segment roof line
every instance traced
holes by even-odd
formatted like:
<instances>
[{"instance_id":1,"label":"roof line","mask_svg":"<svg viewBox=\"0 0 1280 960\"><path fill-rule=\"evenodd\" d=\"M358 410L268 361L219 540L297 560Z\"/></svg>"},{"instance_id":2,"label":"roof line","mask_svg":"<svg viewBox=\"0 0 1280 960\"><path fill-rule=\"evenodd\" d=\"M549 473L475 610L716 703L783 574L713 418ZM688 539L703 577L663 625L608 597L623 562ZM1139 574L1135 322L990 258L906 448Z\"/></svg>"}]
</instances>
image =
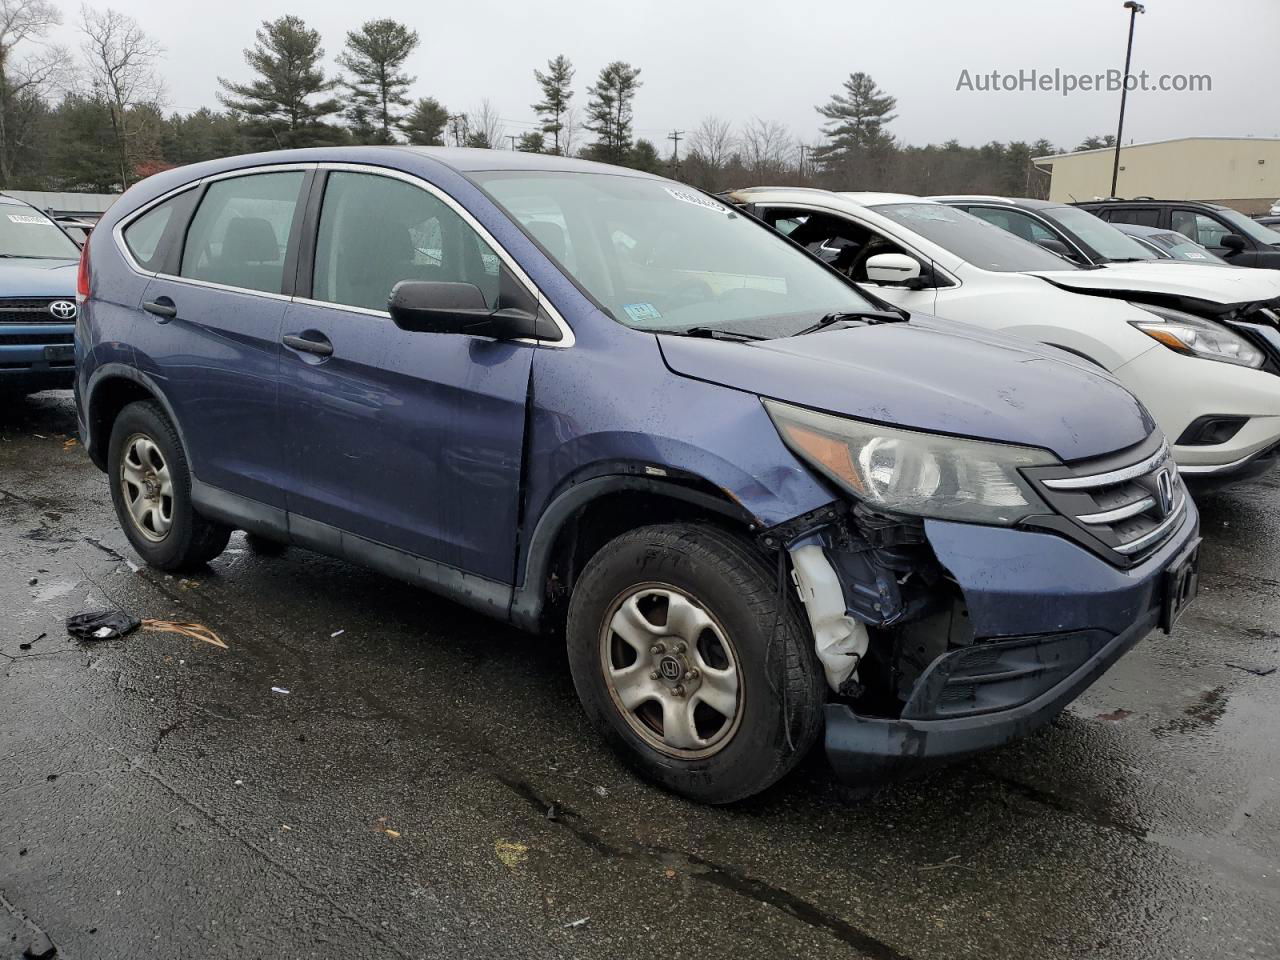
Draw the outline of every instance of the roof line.
<instances>
[{"instance_id":1,"label":"roof line","mask_svg":"<svg viewBox=\"0 0 1280 960\"><path fill-rule=\"evenodd\" d=\"M1268 137L1237 136L1231 137L1199 136L1188 136L1126 144L1121 147L1122 152L1131 148L1149 146L1180 142L1201 141L1249 141L1265 143L1280 143L1280 138ZM1116 147L1112 146L1032 157L1032 162L1048 161L1094 153L1114 153Z\"/></svg>"}]
</instances>

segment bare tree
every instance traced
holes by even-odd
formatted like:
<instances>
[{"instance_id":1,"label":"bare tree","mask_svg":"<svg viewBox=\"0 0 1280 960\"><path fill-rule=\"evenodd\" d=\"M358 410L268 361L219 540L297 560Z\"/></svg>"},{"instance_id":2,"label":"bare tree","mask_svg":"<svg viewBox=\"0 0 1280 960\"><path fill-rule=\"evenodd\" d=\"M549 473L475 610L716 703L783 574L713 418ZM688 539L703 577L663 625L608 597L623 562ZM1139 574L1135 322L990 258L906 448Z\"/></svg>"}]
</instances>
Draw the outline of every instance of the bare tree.
<instances>
[{"instance_id":1,"label":"bare tree","mask_svg":"<svg viewBox=\"0 0 1280 960\"><path fill-rule=\"evenodd\" d=\"M561 156L574 157L581 127L578 118L578 111L576 107L568 107L562 115L561 128L559 135L561 147Z\"/></svg>"},{"instance_id":2,"label":"bare tree","mask_svg":"<svg viewBox=\"0 0 1280 960\"><path fill-rule=\"evenodd\" d=\"M725 167L731 158L736 146L736 140L729 122L713 115L704 118L696 129L689 136L689 153L698 155L709 168L717 170Z\"/></svg>"},{"instance_id":3,"label":"bare tree","mask_svg":"<svg viewBox=\"0 0 1280 960\"><path fill-rule=\"evenodd\" d=\"M21 145L24 123L29 107L65 67L69 60L64 52L55 48L47 48L23 58L18 57L15 48L27 42L42 44L51 29L61 23L61 14L49 0L0 0L0 187L10 186L15 150Z\"/></svg>"},{"instance_id":4,"label":"bare tree","mask_svg":"<svg viewBox=\"0 0 1280 960\"><path fill-rule=\"evenodd\" d=\"M742 161L758 183L768 176L778 176L790 172L794 164L796 145L787 128L783 125L774 121L766 121L757 117L744 128L741 138Z\"/></svg>"},{"instance_id":5,"label":"bare tree","mask_svg":"<svg viewBox=\"0 0 1280 960\"><path fill-rule=\"evenodd\" d=\"M163 87L153 65L163 51L161 45L150 38L133 18L111 9L100 12L83 6L81 30L85 37L84 52L94 94L104 102L110 111L112 134L117 153L122 187L127 188L131 183L130 140L134 133L130 123L130 113L136 108L146 106L158 107L163 99Z\"/></svg>"},{"instance_id":6,"label":"bare tree","mask_svg":"<svg viewBox=\"0 0 1280 960\"><path fill-rule=\"evenodd\" d=\"M470 134L468 138L468 145L496 149L500 146L504 131L499 114L499 109L487 98L482 100L479 107L470 113Z\"/></svg>"}]
</instances>

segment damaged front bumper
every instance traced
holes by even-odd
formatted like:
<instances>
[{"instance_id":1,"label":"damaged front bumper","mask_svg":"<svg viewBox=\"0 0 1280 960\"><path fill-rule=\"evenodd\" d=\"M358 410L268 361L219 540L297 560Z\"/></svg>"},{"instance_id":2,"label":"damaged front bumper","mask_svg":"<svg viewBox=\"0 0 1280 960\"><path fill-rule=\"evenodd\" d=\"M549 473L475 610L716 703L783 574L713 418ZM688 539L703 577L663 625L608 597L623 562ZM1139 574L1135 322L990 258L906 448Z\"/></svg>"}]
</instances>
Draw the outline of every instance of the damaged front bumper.
<instances>
[{"instance_id":1,"label":"damaged front bumper","mask_svg":"<svg viewBox=\"0 0 1280 960\"><path fill-rule=\"evenodd\" d=\"M1048 533L930 520L924 522L925 535L936 558L961 593L973 640L935 657L905 693L899 716L860 715L848 702L830 702L826 708L826 753L842 779L858 781L919 768L922 762L959 758L1007 743L1050 721L1127 651L1170 616L1172 596L1193 593L1199 520L1191 503L1179 529L1155 554L1129 569L1117 568L1067 539Z\"/></svg>"}]
</instances>

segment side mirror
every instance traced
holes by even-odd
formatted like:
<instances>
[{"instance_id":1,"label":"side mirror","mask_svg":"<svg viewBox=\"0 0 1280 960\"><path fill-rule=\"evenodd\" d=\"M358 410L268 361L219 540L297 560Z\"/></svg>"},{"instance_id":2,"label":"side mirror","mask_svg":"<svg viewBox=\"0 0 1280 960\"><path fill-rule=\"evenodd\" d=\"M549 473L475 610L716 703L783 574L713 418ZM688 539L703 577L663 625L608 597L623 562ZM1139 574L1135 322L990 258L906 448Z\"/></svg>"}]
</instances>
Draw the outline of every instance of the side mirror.
<instances>
[{"instance_id":1,"label":"side mirror","mask_svg":"<svg viewBox=\"0 0 1280 960\"><path fill-rule=\"evenodd\" d=\"M1074 262L1078 262L1079 258L1064 242L1056 238L1043 238L1035 242L1038 246L1066 260Z\"/></svg>"},{"instance_id":2,"label":"side mirror","mask_svg":"<svg viewBox=\"0 0 1280 960\"><path fill-rule=\"evenodd\" d=\"M482 291L474 284L462 282L400 281L392 290L388 305L392 321L406 331L479 336L501 340L522 339L560 340L560 332L550 320L541 314L514 307L491 310Z\"/></svg>"},{"instance_id":3,"label":"side mirror","mask_svg":"<svg viewBox=\"0 0 1280 960\"><path fill-rule=\"evenodd\" d=\"M892 253L875 254L867 259L865 266L868 282L889 285L909 285L919 280L922 270L920 263L913 258L904 254Z\"/></svg>"},{"instance_id":4,"label":"side mirror","mask_svg":"<svg viewBox=\"0 0 1280 960\"><path fill-rule=\"evenodd\" d=\"M1238 253L1244 250L1247 245L1245 240L1242 236L1235 234L1226 234L1221 238L1219 242L1222 247L1234 253Z\"/></svg>"}]
</instances>

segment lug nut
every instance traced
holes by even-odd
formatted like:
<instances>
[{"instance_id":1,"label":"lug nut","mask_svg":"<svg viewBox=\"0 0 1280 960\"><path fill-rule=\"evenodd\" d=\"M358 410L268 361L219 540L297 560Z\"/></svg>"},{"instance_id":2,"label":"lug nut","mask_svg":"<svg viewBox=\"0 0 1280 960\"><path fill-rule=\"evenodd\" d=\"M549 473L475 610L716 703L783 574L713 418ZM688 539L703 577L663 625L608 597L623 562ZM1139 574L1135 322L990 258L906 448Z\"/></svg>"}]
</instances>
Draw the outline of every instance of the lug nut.
<instances>
[{"instance_id":1,"label":"lug nut","mask_svg":"<svg viewBox=\"0 0 1280 960\"><path fill-rule=\"evenodd\" d=\"M682 641L676 643L673 649L675 653L679 654L683 654L687 648L685 643Z\"/></svg>"},{"instance_id":2,"label":"lug nut","mask_svg":"<svg viewBox=\"0 0 1280 960\"><path fill-rule=\"evenodd\" d=\"M677 697L683 697L685 694L685 687L682 685L678 685L673 688L672 693Z\"/></svg>"},{"instance_id":3,"label":"lug nut","mask_svg":"<svg viewBox=\"0 0 1280 960\"><path fill-rule=\"evenodd\" d=\"M650 647L650 653L654 655L659 655L665 652L665 645L659 642Z\"/></svg>"},{"instance_id":4,"label":"lug nut","mask_svg":"<svg viewBox=\"0 0 1280 960\"><path fill-rule=\"evenodd\" d=\"M657 671L651 671L649 675L649 680L655 681L659 679L659 675Z\"/></svg>"},{"instance_id":5,"label":"lug nut","mask_svg":"<svg viewBox=\"0 0 1280 960\"><path fill-rule=\"evenodd\" d=\"M698 679L700 675L699 671L695 668L692 668L685 672L683 679L687 681L693 681Z\"/></svg>"}]
</instances>

